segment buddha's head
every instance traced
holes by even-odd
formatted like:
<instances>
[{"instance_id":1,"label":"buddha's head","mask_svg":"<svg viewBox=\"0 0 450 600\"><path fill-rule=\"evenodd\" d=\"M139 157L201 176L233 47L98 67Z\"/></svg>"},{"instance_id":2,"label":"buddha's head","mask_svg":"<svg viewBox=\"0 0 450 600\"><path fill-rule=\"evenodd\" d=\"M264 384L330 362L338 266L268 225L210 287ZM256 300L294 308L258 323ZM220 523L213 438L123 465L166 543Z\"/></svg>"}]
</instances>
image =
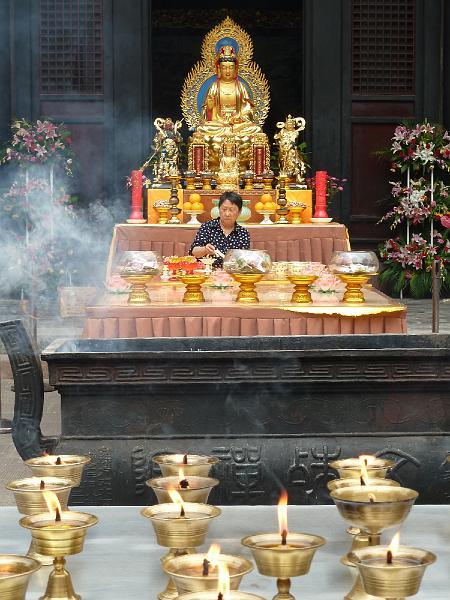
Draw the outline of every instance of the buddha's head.
<instances>
[{"instance_id":1,"label":"buddha's head","mask_svg":"<svg viewBox=\"0 0 450 600\"><path fill-rule=\"evenodd\" d=\"M223 46L219 51L217 61L218 75L222 81L227 82L232 81L236 79L237 71L237 60L234 48L231 46Z\"/></svg>"}]
</instances>

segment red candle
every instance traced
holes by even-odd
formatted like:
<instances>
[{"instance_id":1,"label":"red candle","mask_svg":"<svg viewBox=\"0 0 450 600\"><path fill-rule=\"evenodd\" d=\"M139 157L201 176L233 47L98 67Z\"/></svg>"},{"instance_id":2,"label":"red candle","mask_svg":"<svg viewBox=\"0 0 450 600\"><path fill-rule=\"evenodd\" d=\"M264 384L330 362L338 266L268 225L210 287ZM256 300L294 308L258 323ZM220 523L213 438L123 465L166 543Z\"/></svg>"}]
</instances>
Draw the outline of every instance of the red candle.
<instances>
[{"instance_id":1,"label":"red candle","mask_svg":"<svg viewBox=\"0 0 450 600\"><path fill-rule=\"evenodd\" d=\"M317 171L315 175L315 209L314 218L328 218L326 202L327 171Z\"/></svg>"},{"instance_id":2,"label":"red candle","mask_svg":"<svg viewBox=\"0 0 450 600\"><path fill-rule=\"evenodd\" d=\"M143 176L142 171L138 170L133 170L131 173L131 213L127 221L131 223L143 223L146 221L143 219L142 206L142 190Z\"/></svg>"}]
</instances>

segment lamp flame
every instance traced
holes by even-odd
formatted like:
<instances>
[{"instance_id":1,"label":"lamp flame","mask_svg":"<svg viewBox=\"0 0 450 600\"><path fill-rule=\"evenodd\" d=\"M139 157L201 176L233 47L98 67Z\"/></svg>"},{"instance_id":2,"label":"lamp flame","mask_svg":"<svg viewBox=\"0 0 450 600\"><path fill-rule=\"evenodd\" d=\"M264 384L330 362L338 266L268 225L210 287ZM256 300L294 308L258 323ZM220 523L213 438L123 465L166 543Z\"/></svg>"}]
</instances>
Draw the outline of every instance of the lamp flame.
<instances>
[{"instance_id":1,"label":"lamp flame","mask_svg":"<svg viewBox=\"0 0 450 600\"><path fill-rule=\"evenodd\" d=\"M219 560L218 565L218 600L225 600L229 597L230 587L230 583L229 572L227 564Z\"/></svg>"},{"instance_id":2,"label":"lamp flame","mask_svg":"<svg viewBox=\"0 0 450 600\"><path fill-rule=\"evenodd\" d=\"M400 532L397 532L393 537L391 542L388 548L386 560L387 564L392 564L393 557L398 553L399 546L400 542Z\"/></svg>"},{"instance_id":3,"label":"lamp flame","mask_svg":"<svg viewBox=\"0 0 450 600\"><path fill-rule=\"evenodd\" d=\"M360 454L359 459L361 466L370 466L376 459L376 457L372 455L361 455Z\"/></svg>"},{"instance_id":4,"label":"lamp flame","mask_svg":"<svg viewBox=\"0 0 450 600\"><path fill-rule=\"evenodd\" d=\"M287 517L287 513L288 495L286 489L282 490L278 504L278 517L279 531L281 536L281 540L282 545L285 545L288 532Z\"/></svg>"},{"instance_id":5,"label":"lamp flame","mask_svg":"<svg viewBox=\"0 0 450 600\"><path fill-rule=\"evenodd\" d=\"M368 494L368 498L370 502L370 503L374 503L376 501L376 497L375 494L371 493Z\"/></svg>"},{"instance_id":6,"label":"lamp flame","mask_svg":"<svg viewBox=\"0 0 450 600\"><path fill-rule=\"evenodd\" d=\"M179 477L179 487L182 489L188 489L189 487L189 482L186 478L182 467L179 467L178 473Z\"/></svg>"},{"instance_id":7,"label":"lamp flame","mask_svg":"<svg viewBox=\"0 0 450 600\"><path fill-rule=\"evenodd\" d=\"M218 560L220 555L221 549L220 545L216 543L215 543L210 546L210 547L208 551L207 556L206 558L212 568L216 567L219 561Z\"/></svg>"},{"instance_id":8,"label":"lamp flame","mask_svg":"<svg viewBox=\"0 0 450 600\"><path fill-rule=\"evenodd\" d=\"M170 497L172 502L180 507L180 517L184 517L185 516L184 503L183 499L177 490L169 487L167 490L168 494Z\"/></svg>"},{"instance_id":9,"label":"lamp flame","mask_svg":"<svg viewBox=\"0 0 450 600\"><path fill-rule=\"evenodd\" d=\"M58 498L54 492L48 491L43 491L43 496L47 505L49 513L55 513L55 521L61 521L61 515L62 509Z\"/></svg>"},{"instance_id":10,"label":"lamp flame","mask_svg":"<svg viewBox=\"0 0 450 600\"><path fill-rule=\"evenodd\" d=\"M369 485L369 479L367 470L366 465L363 461L361 464L360 477L360 481L361 485Z\"/></svg>"}]
</instances>

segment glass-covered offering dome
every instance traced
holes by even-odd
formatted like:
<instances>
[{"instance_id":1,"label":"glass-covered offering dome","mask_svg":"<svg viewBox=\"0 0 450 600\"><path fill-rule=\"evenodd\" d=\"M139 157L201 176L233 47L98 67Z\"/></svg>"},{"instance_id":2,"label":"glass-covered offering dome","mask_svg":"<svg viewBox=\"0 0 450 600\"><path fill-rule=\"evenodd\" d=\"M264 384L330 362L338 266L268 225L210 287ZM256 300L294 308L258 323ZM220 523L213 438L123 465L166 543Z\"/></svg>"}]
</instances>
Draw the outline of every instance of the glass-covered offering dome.
<instances>
[{"instance_id":1,"label":"glass-covered offering dome","mask_svg":"<svg viewBox=\"0 0 450 600\"><path fill-rule=\"evenodd\" d=\"M120 257L118 265L118 270L120 275L157 275L162 271L163 263L161 256L155 252L151 251L123 251Z\"/></svg>"},{"instance_id":2,"label":"glass-covered offering dome","mask_svg":"<svg viewBox=\"0 0 450 600\"><path fill-rule=\"evenodd\" d=\"M332 255L328 266L330 271L335 274L342 275L373 275L377 273L379 269L379 262L377 256L372 251L335 251Z\"/></svg>"},{"instance_id":3,"label":"glass-covered offering dome","mask_svg":"<svg viewBox=\"0 0 450 600\"><path fill-rule=\"evenodd\" d=\"M272 264L271 259L268 253L262 250L254 250L232 249L227 252L225 256L223 266L225 271L231 274L265 274L269 272Z\"/></svg>"}]
</instances>

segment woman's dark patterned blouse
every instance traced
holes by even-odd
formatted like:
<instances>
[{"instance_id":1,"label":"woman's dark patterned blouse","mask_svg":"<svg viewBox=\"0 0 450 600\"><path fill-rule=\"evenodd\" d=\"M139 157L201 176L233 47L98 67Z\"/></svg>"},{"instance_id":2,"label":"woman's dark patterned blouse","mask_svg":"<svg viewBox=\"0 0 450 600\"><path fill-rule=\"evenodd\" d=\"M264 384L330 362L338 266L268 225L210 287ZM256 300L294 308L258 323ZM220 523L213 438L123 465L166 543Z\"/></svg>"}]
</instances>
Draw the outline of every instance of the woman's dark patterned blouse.
<instances>
[{"instance_id":1,"label":"woman's dark patterned blouse","mask_svg":"<svg viewBox=\"0 0 450 600\"><path fill-rule=\"evenodd\" d=\"M219 250L224 254L231 249L250 249L250 238L248 230L236 223L232 232L227 237L223 231L218 218L210 221L203 223L199 229L190 247L189 254L192 254L193 247L200 246L205 246L211 243L215 248ZM215 267L222 267L223 263L223 258L217 258L214 264Z\"/></svg>"}]
</instances>

